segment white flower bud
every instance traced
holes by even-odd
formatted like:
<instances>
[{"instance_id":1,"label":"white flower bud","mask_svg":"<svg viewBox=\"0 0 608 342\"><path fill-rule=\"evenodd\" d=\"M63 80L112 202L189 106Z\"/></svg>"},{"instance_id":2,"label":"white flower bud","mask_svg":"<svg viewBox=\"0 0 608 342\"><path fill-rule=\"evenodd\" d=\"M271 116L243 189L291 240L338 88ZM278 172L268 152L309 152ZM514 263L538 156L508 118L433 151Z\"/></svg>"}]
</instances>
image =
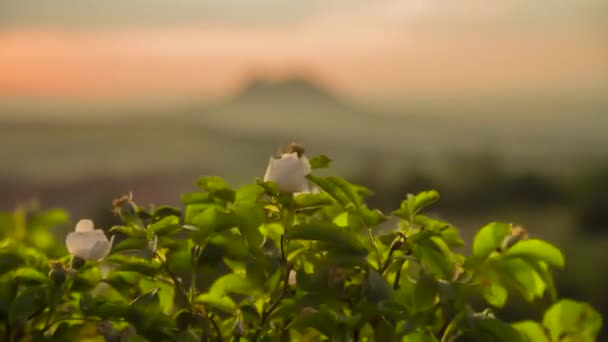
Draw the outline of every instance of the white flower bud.
<instances>
[{"instance_id":1,"label":"white flower bud","mask_svg":"<svg viewBox=\"0 0 608 342\"><path fill-rule=\"evenodd\" d=\"M281 192L297 193L298 192L309 192L309 183L306 176L311 173L311 167L309 161L304 155L298 156L297 152L291 153L283 153L279 158L271 157L264 177L264 181L271 181L277 184L278 187Z\"/></svg>"},{"instance_id":2,"label":"white flower bud","mask_svg":"<svg viewBox=\"0 0 608 342\"><path fill-rule=\"evenodd\" d=\"M72 256L87 260L99 261L108 255L112 247L114 237L113 235L109 241L103 230L95 229L92 220L85 219L78 222L75 228L75 232L70 232L66 238L66 245L68 250Z\"/></svg>"}]
</instances>

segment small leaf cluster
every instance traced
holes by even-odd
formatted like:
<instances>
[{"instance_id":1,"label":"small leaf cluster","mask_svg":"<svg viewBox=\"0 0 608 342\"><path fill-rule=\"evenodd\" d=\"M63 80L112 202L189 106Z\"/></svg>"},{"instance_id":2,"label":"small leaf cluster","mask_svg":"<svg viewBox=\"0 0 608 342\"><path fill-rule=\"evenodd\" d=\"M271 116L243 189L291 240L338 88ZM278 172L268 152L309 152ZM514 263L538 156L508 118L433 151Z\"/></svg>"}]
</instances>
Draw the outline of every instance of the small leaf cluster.
<instances>
[{"instance_id":1,"label":"small leaf cluster","mask_svg":"<svg viewBox=\"0 0 608 342\"><path fill-rule=\"evenodd\" d=\"M368 189L336 176L317 177L314 170L329 166L330 159L324 156L309 160L314 173L307 177L314 191L298 194L280 192L275 183L259 181L234 190L221 177L202 177L196 183L199 190L181 195L182 207L160 206L148 208L137 205L129 195L114 202L114 208L123 223L107 230L117 238L108 257L101 261L84 261L67 255L62 245L54 240L49 228L67 222L67 215L61 211L2 213L0 222L0 339L8 341L32 340L72 341L103 337L106 341L506 341L594 341L602 325L602 317L588 304L559 298L553 282L552 269L565 267L561 250L545 241L529 237L525 229L497 221L480 228L473 240L471 253L466 253L457 227L423 213L440 198L436 190L408 195L394 212L384 213L366 206L365 198L373 193ZM541 321L505 322L496 312L512 298L548 304Z\"/></svg>"}]
</instances>

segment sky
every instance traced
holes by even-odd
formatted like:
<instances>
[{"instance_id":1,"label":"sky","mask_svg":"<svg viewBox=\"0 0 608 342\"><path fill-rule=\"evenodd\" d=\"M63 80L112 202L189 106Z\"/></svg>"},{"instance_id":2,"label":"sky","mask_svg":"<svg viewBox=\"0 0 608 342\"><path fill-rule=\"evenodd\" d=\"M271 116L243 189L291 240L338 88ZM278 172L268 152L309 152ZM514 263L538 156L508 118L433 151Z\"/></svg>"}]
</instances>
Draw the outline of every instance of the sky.
<instances>
[{"instance_id":1,"label":"sky","mask_svg":"<svg viewBox=\"0 0 608 342\"><path fill-rule=\"evenodd\" d=\"M231 0L215 1L193 0L121 0L5 0L0 3L0 101L40 99L111 101L165 97L214 99L229 96L252 78L282 79L297 77L310 78L341 96L372 101L398 101L403 98L443 96L473 96L512 93L530 94L551 92L595 94L608 89L608 3L602 0L538 0L533 2L520 0L491 1L389 0L374 1L352 0L285 1L269 0Z\"/></svg>"}]
</instances>

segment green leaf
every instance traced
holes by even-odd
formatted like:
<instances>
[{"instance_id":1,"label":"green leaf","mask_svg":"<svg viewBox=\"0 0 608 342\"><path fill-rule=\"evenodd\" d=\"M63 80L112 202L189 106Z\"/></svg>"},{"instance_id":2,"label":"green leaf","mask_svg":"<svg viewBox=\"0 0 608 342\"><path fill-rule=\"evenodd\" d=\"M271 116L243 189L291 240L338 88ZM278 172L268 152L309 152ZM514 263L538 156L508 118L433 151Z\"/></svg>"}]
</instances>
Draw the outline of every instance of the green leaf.
<instances>
[{"instance_id":1,"label":"green leaf","mask_svg":"<svg viewBox=\"0 0 608 342\"><path fill-rule=\"evenodd\" d=\"M221 311L232 314L237 310L237 306L233 300L229 296L221 294L215 293L205 293L200 295L196 298L196 302L206 304Z\"/></svg>"},{"instance_id":2,"label":"green leaf","mask_svg":"<svg viewBox=\"0 0 608 342\"><path fill-rule=\"evenodd\" d=\"M139 250L147 247L148 243L147 241L141 238L130 237L112 246L112 253L114 253L129 250Z\"/></svg>"},{"instance_id":3,"label":"green leaf","mask_svg":"<svg viewBox=\"0 0 608 342\"><path fill-rule=\"evenodd\" d=\"M246 239L250 248L257 248L263 243L263 237L258 228L265 222L266 214L263 205L253 202L236 202L232 209L238 220L238 227L240 232Z\"/></svg>"},{"instance_id":4,"label":"green leaf","mask_svg":"<svg viewBox=\"0 0 608 342\"><path fill-rule=\"evenodd\" d=\"M486 272L484 283L482 284L483 288L483 296L486 301L491 305L495 307L502 308L506 303L508 296L508 292L500 280L499 276L490 270L491 271Z\"/></svg>"},{"instance_id":5,"label":"green leaf","mask_svg":"<svg viewBox=\"0 0 608 342\"><path fill-rule=\"evenodd\" d=\"M212 195L227 201L231 201L231 202L235 200L235 191L229 188L225 182L221 177L213 176L206 176L198 179L197 182L197 186L200 187L208 192Z\"/></svg>"},{"instance_id":6,"label":"green leaf","mask_svg":"<svg viewBox=\"0 0 608 342\"><path fill-rule=\"evenodd\" d=\"M242 202L257 202L261 195L264 194L264 188L259 185L255 184L248 184L237 190L235 197L235 203Z\"/></svg>"},{"instance_id":7,"label":"green leaf","mask_svg":"<svg viewBox=\"0 0 608 342\"><path fill-rule=\"evenodd\" d=\"M28 223L28 227L30 230L39 228L46 229L50 228L67 223L69 219L69 215L63 210L59 209L52 209L41 212L35 213L29 218Z\"/></svg>"},{"instance_id":8,"label":"green leaf","mask_svg":"<svg viewBox=\"0 0 608 342\"><path fill-rule=\"evenodd\" d=\"M180 217L171 215L165 217L158 221L148 226L148 230L157 234L158 235L164 235L173 233L181 229L180 222Z\"/></svg>"},{"instance_id":9,"label":"green leaf","mask_svg":"<svg viewBox=\"0 0 608 342\"><path fill-rule=\"evenodd\" d=\"M141 278L139 282L139 286L143 292L151 292L158 288L159 307L162 312L166 314L170 314L173 308L174 299L175 285L171 284L156 282L152 280L145 278Z\"/></svg>"},{"instance_id":10,"label":"green leaf","mask_svg":"<svg viewBox=\"0 0 608 342\"><path fill-rule=\"evenodd\" d=\"M495 260L491 265L505 285L509 285L520 291L523 296L526 300L531 301L535 298L541 298L547 288L544 281L531 265L527 262L521 259L509 258L504 258L506 259Z\"/></svg>"},{"instance_id":11,"label":"green leaf","mask_svg":"<svg viewBox=\"0 0 608 342\"><path fill-rule=\"evenodd\" d=\"M118 270L125 271L131 271L150 276L156 275L161 269L161 264L156 260L152 259L152 260L135 257L131 257L123 255L115 254L108 258L109 261L118 265Z\"/></svg>"},{"instance_id":12,"label":"green leaf","mask_svg":"<svg viewBox=\"0 0 608 342\"><path fill-rule=\"evenodd\" d=\"M506 251L505 255L510 256L529 258L545 262L550 265L561 268L564 268L564 257L559 249L545 241L533 239L519 241Z\"/></svg>"},{"instance_id":13,"label":"green leaf","mask_svg":"<svg viewBox=\"0 0 608 342\"><path fill-rule=\"evenodd\" d=\"M29 287L19 293L12 303L12 305L9 314L9 321L11 325L18 323L24 322L34 314L45 307L47 304L46 292L44 287L40 286L36 286L32 287Z\"/></svg>"},{"instance_id":14,"label":"green leaf","mask_svg":"<svg viewBox=\"0 0 608 342\"><path fill-rule=\"evenodd\" d=\"M16 278L24 283L29 284L44 284L48 283L49 278L42 273L35 269L31 268L20 268L14 273Z\"/></svg>"},{"instance_id":15,"label":"green leaf","mask_svg":"<svg viewBox=\"0 0 608 342\"><path fill-rule=\"evenodd\" d=\"M156 207L152 213L152 216L156 222L157 221L161 220L164 218L172 216L180 217L181 215L181 210L177 208L169 206L164 205L162 206Z\"/></svg>"},{"instance_id":16,"label":"green leaf","mask_svg":"<svg viewBox=\"0 0 608 342\"><path fill-rule=\"evenodd\" d=\"M209 207L201 213L197 215L193 218L191 223L199 228L201 233L206 234L210 233L214 231L220 231L235 227L237 227L239 223L238 217L232 213L228 211L222 211L215 207Z\"/></svg>"},{"instance_id":17,"label":"green leaf","mask_svg":"<svg viewBox=\"0 0 608 342\"><path fill-rule=\"evenodd\" d=\"M449 249L441 239L431 237L420 241L419 241L412 247L413 253L420 261L421 264L431 273L441 279L452 279L455 269L454 261Z\"/></svg>"},{"instance_id":18,"label":"green leaf","mask_svg":"<svg viewBox=\"0 0 608 342\"><path fill-rule=\"evenodd\" d=\"M401 203L400 208L392 213L392 214L403 218L407 220L413 220L420 211L426 207L439 200L440 197L438 192L434 190L427 191L421 192L416 195L408 194L406 199Z\"/></svg>"},{"instance_id":19,"label":"green leaf","mask_svg":"<svg viewBox=\"0 0 608 342\"><path fill-rule=\"evenodd\" d=\"M595 309L588 304L567 299L563 299L556 303L547 310L543 319L543 325L548 329L552 341L565 340L561 337L569 337L568 341L573 341L590 342L595 341L598 334L602 326L602 317Z\"/></svg>"},{"instance_id":20,"label":"green leaf","mask_svg":"<svg viewBox=\"0 0 608 342\"><path fill-rule=\"evenodd\" d=\"M497 319L490 317L484 317L476 316L472 319L473 323L474 329L478 331L480 336L491 336L491 339L484 339L484 340L500 342L523 342L522 338L518 331L510 325Z\"/></svg>"},{"instance_id":21,"label":"green leaf","mask_svg":"<svg viewBox=\"0 0 608 342\"><path fill-rule=\"evenodd\" d=\"M144 230L134 226L113 226L109 231L110 233L115 232L119 232L131 237L144 237L146 236L146 232Z\"/></svg>"},{"instance_id":22,"label":"green leaf","mask_svg":"<svg viewBox=\"0 0 608 342\"><path fill-rule=\"evenodd\" d=\"M211 195L212 194L200 192L193 192L191 193L186 193L181 195L181 201L184 205L197 204L204 204L213 203L213 199Z\"/></svg>"},{"instance_id":23,"label":"green leaf","mask_svg":"<svg viewBox=\"0 0 608 342\"><path fill-rule=\"evenodd\" d=\"M376 303L387 300L393 296L393 290L392 286L388 283L386 279L375 270L370 268L368 272L368 277L369 287L367 295L370 301Z\"/></svg>"},{"instance_id":24,"label":"green leaf","mask_svg":"<svg viewBox=\"0 0 608 342\"><path fill-rule=\"evenodd\" d=\"M436 202L441 198L438 192L434 190L427 190L429 191L424 191L417 194L409 204L412 215L416 215L418 212Z\"/></svg>"},{"instance_id":25,"label":"green leaf","mask_svg":"<svg viewBox=\"0 0 608 342\"><path fill-rule=\"evenodd\" d=\"M300 194L294 197L294 202L295 208L299 210L319 208L330 205L334 204L335 200L326 192L319 193L306 193Z\"/></svg>"},{"instance_id":26,"label":"green leaf","mask_svg":"<svg viewBox=\"0 0 608 342\"><path fill-rule=\"evenodd\" d=\"M327 156L325 155L321 155L310 158L309 160L311 167L312 170L316 169L327 168L329 167L332 160Z\"/></svg>"},{"instance_id":27,"label":"green leaf","mask_svg":"<svg viewBox=\"0 0 608 342\"><path fill-rule=\"evenodd\" d=\"M308 312L301 312L286 328L298 330L302 332L309 328L315 329L316 330L327 336L333 336L337 330L337 319L335 314L326 310L318 310L320 311Z\"/></svg>"},{"instance_id":28,"label":"green leaf","mask_svg":"<svg viewBox=\"0 0 608 342\"><path fill-rule=\"evenodd\" d=\"M520 333L521 337L522 335L523 342L550 342L550 341L546 334L542 325L536 322L532 321L521 321L523 322L518 322L511 325Z\"/></svg>"},{"instance_id":29,"label":"green leaf","mask_svg":"<svg viewBox=\"0 0 608 342\"><path fill-rule=\"evenodd\" d=\"M363 254L367 253L365 246L352 234L344 231L339 227L333 224L321 221L311 221L310 223L302 224L296 226L286 232L287 239L292 240L309 240L324 241L330 243L334 248L346 251Z\"/></svg>"},{"instance_id":30,"label":"green leaf","mask_svg":"<svg viewBox=\"0 0 608 342\"><path fill-rule=\"evenodd\" d=\"M349 198L343 191L343 190L328 178L319 177L311 175L306 176L314 183L327 193L345 208L349 208L350 203L352 208L352 202Z\"/></svg>"},{"instance_id":31,"label":"green leaf","mask_svg":"<svg viewBox=\"0 0 608 342\"><path fill-rule=\"evenodd\" d=\"M132 286L137 284L142 277L141 273L130 271L110 271L106 276L103 281L111 285L115 288L120 290L121 289L128 289L130 290Z\"/></svg>"},{"instance_id":32,"label":"green leaf","mask_svg":"<svg viewBox=\"0 0 608 342\"><path fill-rule=\"evenodd\" d=\"M232 273L223 276L219 278L213 283L209 292L216 294L224 294L233 293L245 295L252 295L260 291L259 289L251 280L244 276L237 274Z\"/></svg>"},{"instance_id":33,"label":"green leaf","mask_svg":"<svg viewBox=\"0 0 608 342\"><path fill-rule=\"evenodd\" d=\"M418 281L414 292L413 301L413 306L416 312L422 312L430 309L434 306L438 296L439 292L439 287L437 281L431 276L427 274L422 274Z\"/></svg>"},{"instance_id":34,"label":"green leaf","mask_svg":"<svg viewBox=\"0 0 608 342\"><path fill-rule=\"evenodd\" d=\"M432 334L420 332L414 332L408 334L404 336L402 342L435 342L438 340Z\"/></svg>"},{"instance_id":35,"label":"green leaf","mask_svg":"<svg viewBox=\"0 0 608 342\"><path fill-rule=\"evenodd\" d=\"M501 246L504 239L511 231L511 227L508 223L495 222L487 225L480 229L480 230L475 236L473 242L473 256L479 258L487 258L490 254Z\"/></svg>"}]
</instances>

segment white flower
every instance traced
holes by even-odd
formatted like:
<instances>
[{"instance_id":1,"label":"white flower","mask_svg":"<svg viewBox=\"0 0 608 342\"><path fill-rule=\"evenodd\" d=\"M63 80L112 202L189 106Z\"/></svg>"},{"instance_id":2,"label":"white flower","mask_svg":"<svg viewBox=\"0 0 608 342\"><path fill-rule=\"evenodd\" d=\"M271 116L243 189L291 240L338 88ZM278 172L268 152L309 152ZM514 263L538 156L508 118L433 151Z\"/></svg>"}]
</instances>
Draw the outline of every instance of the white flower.
<instances>
[{"instance_id":1,"label":"white flower","mask_svg":"<svg viewBox=\"0 0 608 342\"><path fill-rule=\"evenodd\" d=\"M98 261L106 257L109 253L112 247L114 237L113 235L109 241L103 230L98 229L94 229L94 225L92 221L87 219L83 219L76 224L75 231L68 234L66 238L66 246L71 255L86 260Z\"/></svg>"},{"instance_id":2,"label":"white flower","mask_svg":"<svg viewBox=\"0 0 608 342\"><path fill-rule=\"evenodd\" d=\"M279 158L271 157L264 177L264 181L271 181L277 184L280 191L293 193L309 191L309 183L306 176L311 173L311 167L309 161L304 155L298 156L297 152L291 153L283 153Z\"/></svg>"}]
</instances>

